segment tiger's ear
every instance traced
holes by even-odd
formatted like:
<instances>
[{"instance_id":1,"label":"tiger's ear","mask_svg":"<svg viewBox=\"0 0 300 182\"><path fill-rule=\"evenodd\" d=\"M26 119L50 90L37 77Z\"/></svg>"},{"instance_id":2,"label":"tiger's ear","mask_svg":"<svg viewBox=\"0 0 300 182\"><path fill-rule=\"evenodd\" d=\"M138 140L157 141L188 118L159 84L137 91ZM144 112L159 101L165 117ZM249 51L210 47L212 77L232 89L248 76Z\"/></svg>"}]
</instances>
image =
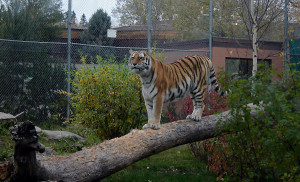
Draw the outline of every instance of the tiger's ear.
<instances>
[{"instance_id":1,"label":"tiger's ear","mask_svg":"<svg viewBox=\"0 0 300 182\"><path fill-rule=\"evenodd\" d=\"M131 48L129 51L130 55L134 52L133 51Z\"/></svg>"}]
</instances>

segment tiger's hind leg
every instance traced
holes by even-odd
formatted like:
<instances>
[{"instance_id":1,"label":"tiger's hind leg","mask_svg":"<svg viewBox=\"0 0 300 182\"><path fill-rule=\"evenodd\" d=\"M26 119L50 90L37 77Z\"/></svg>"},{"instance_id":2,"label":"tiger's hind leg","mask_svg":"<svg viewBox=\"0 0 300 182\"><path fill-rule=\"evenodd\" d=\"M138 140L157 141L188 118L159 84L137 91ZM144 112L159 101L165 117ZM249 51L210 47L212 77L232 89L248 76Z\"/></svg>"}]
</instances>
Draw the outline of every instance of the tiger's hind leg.
<instances>
[{"instance_id":1,"label":"tiger's hind leg","mask_svg":"<svg viewBox=\"0 0 300 182\"><path fill-rule=\"evenodd\" d=\"M194 108L192 114L188 115L186 118L186 119L190 119L196 121L200 121L202 117L202 116L205 106L203 102L205 94L206 88L207 87L203 87L200 91L196 92L192 92L190 93L192 101L193 101L193 106Z\"/></svg>"}]
</instances>

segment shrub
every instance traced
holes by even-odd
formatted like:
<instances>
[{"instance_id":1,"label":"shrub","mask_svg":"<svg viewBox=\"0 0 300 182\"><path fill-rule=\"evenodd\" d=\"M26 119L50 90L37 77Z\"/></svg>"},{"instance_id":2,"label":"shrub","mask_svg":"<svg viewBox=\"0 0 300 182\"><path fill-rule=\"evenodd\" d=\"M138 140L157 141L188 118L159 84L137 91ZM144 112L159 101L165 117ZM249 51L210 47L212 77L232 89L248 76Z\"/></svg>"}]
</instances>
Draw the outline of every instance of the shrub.
<instances>
[{"instance_id":1,"label":"shrub","mask_svg":"<svg viewBox=\"0 0 300 182\"><path fill-rule=\"evenodd\" d=\"M229 176L231 181L296 181L300 179L299 169L300 157L300 139L299 135L300 127L300 112L296 110L297 106L295 103L300 97L299 88L300 90L299 72L291 73L289 78L284 81L275 81L271 82L272 78L272 70L266 70L262 71L258 71L256 76L247 80L239 80L231 82L233 86L228 102L230 104L232 120L224 129L231 132L227 136L227 140L229 144L226 150L229 155L227 162L233 170ZM265 111L260 111L257 116L251 118L250 109L246 104L252 103L256 106L262 106Z\"/></svg>"},{"instance_id":2,"label":"shrub","mask_svg":"<svg viewBox=\"0 0 300 182\"><path fill-rule=\"evenodd\" d=\"M299 181L300 177L299 169L300 157L300 145L299 139L300 123L299 105L300 95L299 91L300 85L300 77L299 72L289 73L290 77L284 81L272 81L272 75L273 71L265 68L258 72L256 77L248 79L233 80L226 86L231 88L231 92L227 103L231 109L232 120L224 129L230 132L228 135L190 144L190 148L195 156L206 160L208 165L208 169L216 174L220 180L235 181ZM252 103L257 106L262 106L265 110L254 117L250 117L250 109L246 104ZM188 101L184 108L184 112L190 112L192 107ZM220 101L212 103L214 108L219 108Z\"/></svg>"},{"instance_id":3,"label":"shrub","mask_svg":"<svg viewBox=\"0 0 300 182\"><path fill-rule=\"evenodd\" d=\"M136 128L140 127L142 123L146 121L146 112L142 95L140 80L136 74L129 72L127 65L123 64L116 64L112 62L103 61L101 57L97 57L98 64L93 64L89 65L85 64L86 57L82 57L83 65L74 73L73 90L73 94L71 95L72 105L74 111L73 122L82 124L89 127L96 128L100 137L103 139L108 139L121 136L129 132L131 128Z\"/></svg>"}]
</instances>

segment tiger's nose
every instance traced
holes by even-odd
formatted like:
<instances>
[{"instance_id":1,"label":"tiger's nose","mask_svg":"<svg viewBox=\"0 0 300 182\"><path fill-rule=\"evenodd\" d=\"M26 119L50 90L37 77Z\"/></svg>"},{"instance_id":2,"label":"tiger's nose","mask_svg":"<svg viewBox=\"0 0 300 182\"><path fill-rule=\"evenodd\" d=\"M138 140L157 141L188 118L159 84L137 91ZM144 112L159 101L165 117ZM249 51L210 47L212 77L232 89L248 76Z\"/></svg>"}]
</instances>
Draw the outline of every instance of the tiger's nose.
<instances>
[{"instance_id":1,"label":"tiger's nose","mask_svg":"<svg viewBox=\"0 0 300 182\"><path fill-rule=\"evenodd\" d=\"M133 66L136 66L137 64L138 63L133 63Z\"/></svg>"}]
</instances>

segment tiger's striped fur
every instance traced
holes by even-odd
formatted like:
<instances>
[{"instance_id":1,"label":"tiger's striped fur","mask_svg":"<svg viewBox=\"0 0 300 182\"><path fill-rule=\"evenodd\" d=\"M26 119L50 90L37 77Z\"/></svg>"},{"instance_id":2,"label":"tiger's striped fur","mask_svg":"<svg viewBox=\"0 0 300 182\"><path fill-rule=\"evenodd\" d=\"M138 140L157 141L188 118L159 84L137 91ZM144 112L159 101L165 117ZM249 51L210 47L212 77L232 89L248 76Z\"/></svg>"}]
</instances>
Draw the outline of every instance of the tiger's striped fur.
<instances>
[{"instance_id":1,"label":"tiger's striped fur","mask_svg":"<svg viewBox=\"0 0 300 182\"><path fill-rule=\"evenodd\" d=\"M211 60L204 56L189 56L170 64L164 64L152 57L148 55L147 51L130 51L129 69L139 75L142 83L142 93L144 98L148 116L148 123L142 127L144 129L149 128L156 129L160 129L160 121L163 104L164 102L175 101L183 98L186 94L190 94L193 102L194 109L192 114L187 116L187 119L190 119L198 121L201 119L204 108L203 100L207 90L207 86L211 84L216 92L223 96L225 93L220 91L216 78L214 69Z\"/></svg>"}]
</instances>

